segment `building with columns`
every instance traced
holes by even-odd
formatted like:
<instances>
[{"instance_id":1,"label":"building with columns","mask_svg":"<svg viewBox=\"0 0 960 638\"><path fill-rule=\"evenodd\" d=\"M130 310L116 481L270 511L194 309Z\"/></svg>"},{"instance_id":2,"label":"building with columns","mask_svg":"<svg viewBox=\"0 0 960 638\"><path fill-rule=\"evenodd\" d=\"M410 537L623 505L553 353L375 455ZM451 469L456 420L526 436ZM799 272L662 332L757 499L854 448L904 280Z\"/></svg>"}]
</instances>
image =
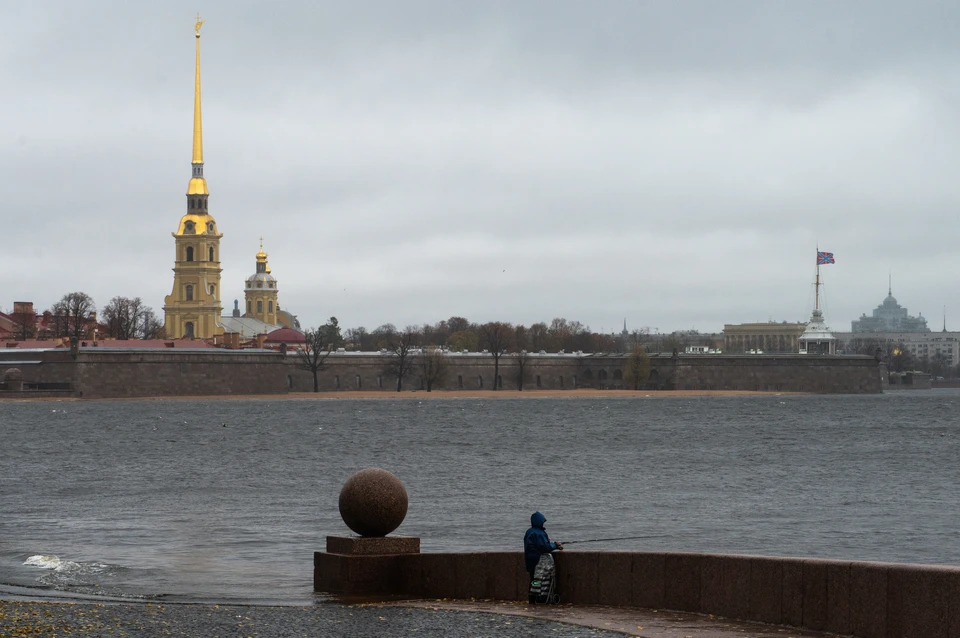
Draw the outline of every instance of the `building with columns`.
<instances>
[{"instance_id":1,"label":"building with columns","mask_svg":"<svg viewBox=\"0 0 960 638\"><path fill-rule=\"evenodd\" d=\"M773 353L796 353L799 349L799 338L807 327L807 323L770 322L735 324L726 324L723 329L724 353L740 353L755 350Z\"/></svg>"},{"instance_id":2,"label":"building with columns","mask_svg":"<svg viewBox=\"0 0 960 638\"><path fill-rule=\"evenodd\" d=\"M166 338L185 338L209 339L222 335L224 330L220 322L222 312L221 293L220 241L223 236L218 230L216 221L208 209L209 192L203 173L200 56L200 31L203 21L198 19L195 29L196 51L192 173L187 190L187 209L173 235L175 242L174 280L171 294L166 296L164 306Z\"/></svg>"}]
</instances>

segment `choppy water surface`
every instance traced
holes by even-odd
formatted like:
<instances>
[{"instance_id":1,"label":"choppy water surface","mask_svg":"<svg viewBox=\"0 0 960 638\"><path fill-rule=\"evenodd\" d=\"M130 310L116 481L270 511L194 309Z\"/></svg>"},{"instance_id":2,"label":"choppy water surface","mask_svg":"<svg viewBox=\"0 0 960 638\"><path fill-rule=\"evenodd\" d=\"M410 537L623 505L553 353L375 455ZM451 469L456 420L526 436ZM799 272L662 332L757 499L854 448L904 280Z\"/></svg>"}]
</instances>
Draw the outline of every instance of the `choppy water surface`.
<instances>
[{"instance_id":1,"label":"choppy water surface","mask_svg":"<svg viewBox=\"0 0 960 638\"><path fill-rule=\"evenodd\" d=\"M424 550L519 549L532 510L543 510L551 536L558 540L645 535L646 540L590 545L582 548L701 551L960 564L960 542L954 525L960 506L960 391L936 390L865 396L769 396L692 398L307 400L0 403L0 597L24 587L43 587L84 595L143 597L190 601L304 603L312 601L312 552L323 549L326 534L349 533L336 511L340 486L354 471L374 465L392 470L406 483L411 507L399 533L420 536Z\"/></svg>"}]
</instances>

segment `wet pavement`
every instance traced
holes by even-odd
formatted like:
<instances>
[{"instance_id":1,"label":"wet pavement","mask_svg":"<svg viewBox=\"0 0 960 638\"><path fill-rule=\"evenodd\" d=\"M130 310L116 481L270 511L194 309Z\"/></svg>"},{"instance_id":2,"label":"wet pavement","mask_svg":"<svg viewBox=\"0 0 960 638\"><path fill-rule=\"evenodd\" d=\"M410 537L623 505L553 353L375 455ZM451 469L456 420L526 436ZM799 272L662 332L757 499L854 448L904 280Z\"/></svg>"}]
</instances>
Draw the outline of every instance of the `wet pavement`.
<instances>
[{"instance_id":1,"label":"wet pavement","mask_svg":"<svg viewBox=\"0 0 960 638\"><path fill-rule=\"evenodd\" d=\"M389 603L394 605L429 609L494 614L505 616L519 616L598 629L647 638L742 638L747 637L808 638L823 637L833 635L793 628L732 620L713 616L681 612L644 609L595 606L551 605L530 605L525 603L480 601L426 600Z\"/></svg>"}]
</instances>

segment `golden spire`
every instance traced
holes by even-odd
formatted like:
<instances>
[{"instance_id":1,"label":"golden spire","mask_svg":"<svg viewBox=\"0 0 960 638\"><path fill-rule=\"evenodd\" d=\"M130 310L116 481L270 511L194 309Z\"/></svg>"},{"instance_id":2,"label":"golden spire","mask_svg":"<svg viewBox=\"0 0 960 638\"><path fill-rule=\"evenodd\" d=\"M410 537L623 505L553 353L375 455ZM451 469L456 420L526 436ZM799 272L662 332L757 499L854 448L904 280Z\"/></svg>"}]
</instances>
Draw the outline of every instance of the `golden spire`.
<instances>
[{"instance_id":1,"label":"golden spire","mask_svg":"<svg viewBox=\"0 0 960 638\"><path fill-rule=\"evenodd\" d=\"M260 237L260 251L256 255L256 260L259 262L266 262L268 255L263 251L263 247L262 242L264 238Z\"/></svg>"},{"instance_id":2,"label":"golden spire","mask_svg":"<svg viewBox=\"0 0 960 638\"><path fill-rule=\"evenodd\" d=\"M195 25L196 50L194 119L192 169L192 176L188 189L188 195L198 194L209 195L203 173L202 122L201 111L201 86L200 63L200 29L204 22L198 14Z\"/></svg>"},{"instance_id":3,"label":"golden spire","mask_svg":"<svg viewBox=\"0 0 960 638\"><path fill-rule=\"evenodd\" d=\"M195 27L196 47L195 92L194 111L193 154L192 164L203 164L202 133L201 102L200 48L200 29L204 22L198 14Z\"/></svg>"}]
</instances>

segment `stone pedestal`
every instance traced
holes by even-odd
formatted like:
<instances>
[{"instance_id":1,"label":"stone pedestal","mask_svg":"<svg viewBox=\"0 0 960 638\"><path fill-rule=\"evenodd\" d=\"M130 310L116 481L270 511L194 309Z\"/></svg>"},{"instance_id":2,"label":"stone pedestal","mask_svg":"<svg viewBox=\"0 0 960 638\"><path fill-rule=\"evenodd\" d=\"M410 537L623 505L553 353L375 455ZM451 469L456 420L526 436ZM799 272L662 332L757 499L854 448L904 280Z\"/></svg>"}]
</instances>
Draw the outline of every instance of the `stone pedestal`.
<instances>
[{"instance_id":1,"label":"stone pedestal","mask_svg":"<svg viewBox=\"0 0 960 638\"><path fill-rule=\"evenodd\" d=\"M367 595L376 596L400 594L404 589L404 565L420 555L420 537L349 537L327 536L327 552L314 552L314 591L343 595Z\"/></svg>"},{"instance_id":2,"label":"stone pedestal","mask_svg":"<svg viewBox=\"0 0 960 638\"><path fill-rule=\"evenodd\" d=\"M347 555L415 554L420 552L420 538L399 536L387 537L352 537L328 536L326 549L327 553Z\"/></svg>"}]
</instances>

